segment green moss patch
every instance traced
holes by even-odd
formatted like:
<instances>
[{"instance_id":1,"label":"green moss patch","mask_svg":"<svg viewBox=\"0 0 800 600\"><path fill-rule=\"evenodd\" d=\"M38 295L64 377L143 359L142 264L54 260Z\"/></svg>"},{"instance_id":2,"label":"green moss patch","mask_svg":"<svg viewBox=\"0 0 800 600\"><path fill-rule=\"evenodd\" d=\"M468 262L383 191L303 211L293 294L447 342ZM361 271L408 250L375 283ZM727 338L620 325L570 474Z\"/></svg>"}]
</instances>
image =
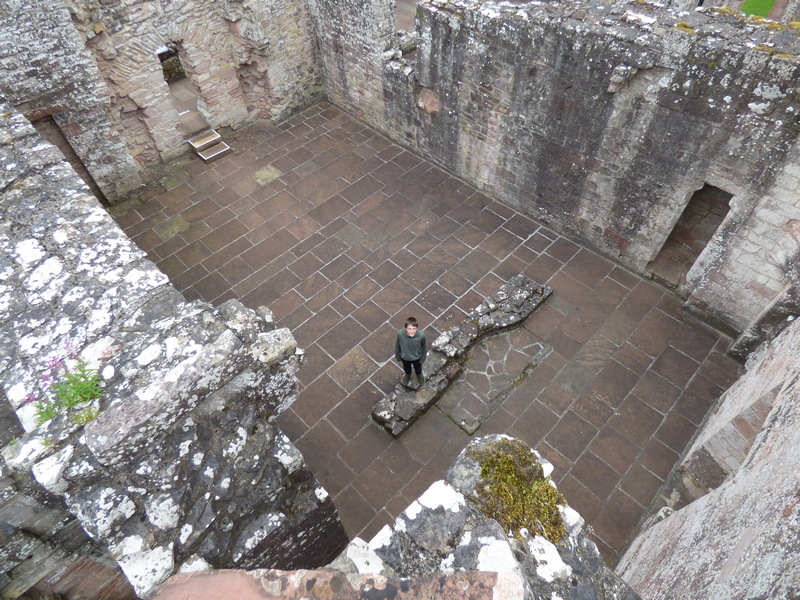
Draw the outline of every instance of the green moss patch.
<instances>
[{"instance_id":1,"label":"green moss patch","mask_svg":"<svg viewBox=\"0 0 800 600\"><path fill-rule=\"evenodd\" d=\"M485 515L498 521L511 536L518 536L520 530L525 528L533 535L541 535L553 543L557 543L566 533L557 505L566 505L566 500L551 483L549 477L544 477L542 469L526 444L517 440L504 440L489 449L476 450L474 456L481 466L481 476L484 482L478 493L477 504Z\"/></svg>"}]
</instances>

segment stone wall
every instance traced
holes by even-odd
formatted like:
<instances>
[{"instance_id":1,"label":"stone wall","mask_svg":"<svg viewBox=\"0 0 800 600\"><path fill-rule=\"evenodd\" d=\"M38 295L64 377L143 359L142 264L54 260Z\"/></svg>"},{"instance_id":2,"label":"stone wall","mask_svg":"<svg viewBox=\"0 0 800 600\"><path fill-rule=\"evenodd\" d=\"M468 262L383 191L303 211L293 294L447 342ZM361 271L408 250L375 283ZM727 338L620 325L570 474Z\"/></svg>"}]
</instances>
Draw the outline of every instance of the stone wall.
<instances>
[{"instance_id":1,"label":"stone wall","mask_svg":"<svg viewBox=\"0 0 800 600\"><path fill-rule=\"evenodd\" d=\"M505 457L513 464L523 464L525 454L541 468L546 479L554 468L523 443L504 436L493 435L475 439L460 455L444 480L436 481L398 517L392 527L386 526L368 543L356 537L332 564L321 570L285 572L271 570L247 573L231 571L177 575L161 586L154 596L154 600L214 600L224 591L242 600L271 599L295 600L405 598L435 598L439 600L516 600L553 599L639 600L638 596L604 564L596 547L589 538L582 516L565 504L554 506L555 517L563 526L562 535L554 543L534 530L506 531L500 523L489 515L478 499L482 487L488 483L482 468L481 453ZM524 503L509 503L509 507L523 514ZM523 484L533 489L533 482L526 479Z\"/></svg>"},{"instance_id":2,"label":"stone wall","mask_svg":"<svg viewBox=\"0 0 800 600\"><path fill-rule=\"evenodd\" d=\"M735 600L747 598L796 598L800 592L800 564L797 560L800 531L800 504L797 493L800 488L800 402L800 322L795 320L749 367L748 372L725 393L719 407L709 419L682 465L684 472L702 480L711 469L698 470L697 453L704 448L722 473L716 482L707 478L700 498L642 532L631 544L616 570L644 599L663 600L694 598L709 600Z\"/></svg>"},{"instance_id":3,"label":"stone wall","mask_svg":"<svg viewBox=\"0 0 800 600\"><path fill-rule=\"evenodd\" d=\"M389 0L308 0L313 19L314 29L320 50L319 55L325 83L325 91L330 101L346 109L356 116L371 121L382 121L384 90L382 75L385 53L392 50L395 44L393 3Z\"/></svg>"},{"instance_id":4,"label":"stone wall","mask_svg":"<svg viewBox=\"0 0 800 600\"><path fill-rule=\"evenodd\" d=\"M279 120L319 99L323 91L307 5L301 0L200 1L191 3L163 2L159 0L89 3L76 0L33 0L29 2L10 2L0 13L0 89L7 100L33 121L52 115L66 139L110 203L118 203L156 172L151 169L144 174L141 167L155 167L187 149L179 126L180 120L162 70L157 51L168 43L177 44L183 66L198 95L198 109L210 127L237 127L257 117Z\"/></svg>"},{"instance_id":5,"label":"stone wall","mask_svg":"<svg viewBox=\"0 0 800 600\"><path fill-rule=\"evenodd\" d=\"M411 62L401 58L399 49L385 53L382 72L345 58L366 48L374 55L387 40L371 21L327 23L320 54L344 57L334 66L325 62L325 88L334 102L498 199L596 247L642 274L657 254L694 192L707 183L733 194L730 212L688 275L682 292L689 305L729 330L742 331L787 288L787 263L774 255L795 256L799 247L791 225L798 217L798 118L795 92L800 70L798 30L750 20L726 11L677 12L646 3L535 3L521 6L437 0L417 7L419 47ZM382 97L370 86L370 95L353 100L349 84L382 76ZM336 14L319 10L332 20Z\"/></svg>"},{"instance_id":6,"label":"stone wall","mask_svg":"<svg viewBox=\"0 0 800 600\"><path fill-rule=\"evenodd\" d=\"M88 192L55 148L42 140L24 117L7 106L0 107L0 150L4 164L0 184L0 387L26 432L3 448L0 474L6 483L0 514L9 517L1 529L11 541L39 530L38 540L59 551L56 525L73 515L88 535L78 544L117 562L141 596L174 571L192 565L288 568L324 564L347 540L331 500L305 467L299 451L269 422L296 398L295 373L303 359L289 330L276 328L266 308L260 315L231 300L216 309L205 303L185 301ZM53 401L52 378L64 381L64 364L74 372L81 358L99 372L103 394L39 425L34 400ZM13 509L26 504L20 493L42 506L56 511L35 529ZM25 560L25 544L18 554L0 557L4 572L15 567L15 557Z\"/></svg>"},{"instance_id":7,"label":"stone wall","mask_svg":"<svg viewBox=\"0 0 800 600\"><path fill-rule=\"evenodd\" d=\"M29 2L4 2L0 10L0 94L33 121L51 116L104 194L111 199L123 196L143 184L135 162L125 151L123 140L115 129L110 114L111 99L99 71L84 47L84 43L72 25L69 13L63 5L45 0L33 0Z\"/></svg>"},{"instance_id":8,"label":"stone wall","mask_svg":"<svg viewBox=\"0 0 800 600\"><path fill-rule=\"evenodd\" d=\"M178 46L181 62L198 95L198 109L210 127L237 127L255 117L281 119L291 111L305 106L320 96L319 73L305 4L298 0L201 1L192 3L164 2L153 0L141 2L130 1L89 5L73 0L65 0L77 27L108 85L113 98L114 119L118 124L133 118L144 123L146 130L134 138L126 138L129 152L141 162L153 162L182 150L183 135L178 131L179 119L157 55L158 49L171 42Z\"/></svg>"}]
</instances>

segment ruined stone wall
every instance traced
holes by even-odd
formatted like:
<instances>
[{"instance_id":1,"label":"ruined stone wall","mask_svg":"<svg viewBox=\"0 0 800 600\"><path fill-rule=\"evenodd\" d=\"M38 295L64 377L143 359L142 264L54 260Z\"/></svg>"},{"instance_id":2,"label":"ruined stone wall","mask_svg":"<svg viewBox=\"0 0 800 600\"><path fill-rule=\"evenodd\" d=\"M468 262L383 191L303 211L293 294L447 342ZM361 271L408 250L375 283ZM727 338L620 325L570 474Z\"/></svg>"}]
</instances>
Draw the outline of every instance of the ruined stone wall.
<instances>
[{"instance_id":1,"label":"ruined stone wall","mask_svg":"<svg viewBox=\"0 0 800 600\"><path fill-rule=\"evenodd\" d=\"M347 540L331 500L305 467L300 453L269 421L296 398L295 373L303 358L288 330L276 328L266 308L260 315L231 300L216 309L202 302L187 303L114 223L53 146L43 141L23 116L6 105L0 108L0 152L4 159L0 185L0 386L26 433L3 448L0 475L12 482L4 490L0 514L13 515L9 504L22 505L18 494L26 494L61 515L72 514L108 560L115 560L141 596L175 570L200 563L219 567L314 566L324 563ZM64 381L62 359L74 373L76 359L86 360L102 377L102 395L39 424L33 399L53 400L52 379ZM32 532L20 529L24 521L13 517L0 528L9 541ZM14 568L15 557L25 560L23 543L20 556L0 556L5 571ZM58 543L55 529L40 532L45 546Z\"/></svg>"},{"instance_id":2,"label":"ruined stone wall","mask_svg":"<svg viewBox=\"0 0 800 600\"><path fill-rule=\"evenodd\" d=\"M101 75L71 23L70 15L64 6L45 0L33 0L29 2L0 1L0 94L33 121L51 115L63 134L99 187L110 200L119 197L143 185L135 162L125 151L125 147L109 116L110 98Z\"/></svg>"},{"instance_id":3,"label":"ruined stone wall","mask_svg":"<svg viewBox=\"0 0 800 600\"><path fill-rule=\"evenodd\" d=\"M384 53L392 50L395 43L393 4L390 0L308 0L319 48L320 61L325 81L325 91L329 100L371 123L383 121L383 107L384 89L382 73L385 58Z\"/></svg>"},{"instance_id":4,"label":"ruined stone wall","mask_svg":"<svg viewBox=\"0 0 800 600\"><path fill-rule=\"evenodd\" d=\"M116 203L143 184L141 166L152 167L186 150L184 134L179 130L180 120L158 58L158 49L169 43L178 44L182 63L198 95L198 109L210 127L237 127L255 118L281 119L321 98L321 82L308 10L303 0L205 0L191 3L159 1L90 3L77 0L34 0L25 3L8 1L0 4L0 92L32 120L52 115L68 141L110 203Z\"/></svg>"},{"instance_id":5,"label":"ruined stone wall","mask_svg":"<svg viewBox=\"0 0 800 600\"><path fill-rule=\"evenodd\" d=\"M775 251L781 231L796 215L797 132L796 82L800 76L800 40L796 29L749 22L738 15L709 12L678 13L644 3L616 4L585 2L522 5L436 1L418 6L419 47L411 63L395 55L383 63L383 95L368 105L351 101L345 84L369 76L361 61L338 65L339 75L326 65L326 88L333 101L504 202L585 241L642 274L659 251L694 192L707 183L733 194L730 213L689 275L684 294L692 305L730 329L741 331L782 292L787 282L783 264L758 269ZM328 27L337 36L321 40L322 54L356 52L373 33L365 23L357 29ZM383 39L373 35L371 51L377 51Z\"/></svg>"},{"instance_id":6,"label":"ruined stone wall","mask_svg":"<svg viewBox=\"0 0 800 600\"><path fill-rule=\"evenodd\" d=\"M726 392L719 407L706 424L683 465L703 446L716 449L718 460L728 468L727 479L715 483L712 490L682 509L642 532L634 541L618 565L617 571L644 599L663 600L698 598L706 600L735 600L747 598L796 598L800 592L800 564L797 560L800 531L800 503L796 492L800 487L800 401L800 322L795 320L750 367L747 373ZM754 427L753 414L764 404L768 405L763 425ZM743 456L739 456L743 438L752 438ZM722 443L726 437L728 441L728 457Z\"/></svg>"},{"instance_id":7,"label":"ruined stone wall","mask_svg":"<svg viewBox=\"0 0 800 600\"><path fill-rule=\"evenodd\" d=\"M142 162L153 160L153 155L167 156L179 150L183 137L178 128L179 119L156 52L168 43L178 44L182 64L198 95L198 109L210 127L239 126L255 117L280 119L293 110L306 106L320 95L319 78L307 10L300 0L248 0L243 2L207 0L192 3L149 1L89 5L73 0L64 0L114 96L114 109L120 120L130 119L132 113L147 126L147 134L128 140L129 151Z\"/></svg>"},{"instance_id":8,"label":"ruined stone wall","mask_svg":"<svg viewBox=\"0 0 800 600\"><path fill-rule=\"evenodd\" d=\"M228 590L240 600L255 600L269 597L290 600L424 598L443 600L508 600L569 599L640 600L638 596L604 564L581 516L562 501L549 478L553 466L520 441L505 436L491 435L473 439L443 479L435 482L399 515L392 526L386 526L368 542L356 537L333 563L323 569L310 571L223 571L178 575L165 582L154 595L154 600L214 600L219 597L213 590ZM501 461L514 483L505 488L507 504L500 502L490 509L480 498L486 486L494 485L489 456ZM543 521L563 527L561 534L545 533L541 522L532 523L534 511ZM529 519L529 527L522 528L520 522L506 530L505 525L524 514ZM534 486L534 478L551 489L550 497ZM535 464L538 471L519 474L526 464Z\"/></svg>"}]
</instances>

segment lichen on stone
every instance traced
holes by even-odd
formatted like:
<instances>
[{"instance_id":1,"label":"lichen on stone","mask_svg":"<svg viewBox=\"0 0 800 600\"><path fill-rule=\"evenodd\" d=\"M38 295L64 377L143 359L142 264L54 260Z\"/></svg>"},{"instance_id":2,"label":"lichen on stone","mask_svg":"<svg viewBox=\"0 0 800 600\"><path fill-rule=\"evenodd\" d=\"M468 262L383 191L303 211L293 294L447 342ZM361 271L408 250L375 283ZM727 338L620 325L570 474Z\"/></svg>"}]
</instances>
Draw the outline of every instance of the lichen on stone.
<instances>
[{"instance_id":1,"label":"lichen on stone","mask_svg":"<svg viewBox=\"0 0 800 600\"><path fill-rule=\"evenodd\" d=\"M566 504L565 498L552 484L549 477L545 477L541 466L526 445L518 440L504 439L491 447L473 450L474 457L480 464L483 483L478 489L477 504L486 516L496 519L511 536L518 536L521 529L526 529L533 535L541 535L554 544L567 535L557 506Z\"/></svg>"}]
</instances>

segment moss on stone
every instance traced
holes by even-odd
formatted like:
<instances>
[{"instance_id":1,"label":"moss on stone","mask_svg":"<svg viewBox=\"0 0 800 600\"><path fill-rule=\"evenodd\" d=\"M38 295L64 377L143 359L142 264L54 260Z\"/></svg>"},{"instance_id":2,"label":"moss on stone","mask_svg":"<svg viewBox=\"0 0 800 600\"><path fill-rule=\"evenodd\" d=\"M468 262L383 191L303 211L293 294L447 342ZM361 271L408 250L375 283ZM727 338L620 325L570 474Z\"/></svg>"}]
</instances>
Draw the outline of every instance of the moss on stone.
<instances>
[{"instance_id":1,"label":"moss on stone","mask_svg":"<svg viewBox=\"0 0 800 600\"><path fill-rule=\"evenodd\" d=\"M549 477L544 476L541 465L535 459L527 445L518 440L504 440L488 449L475 450L474 456L481 466L482 487L478 489L477 505L486 515L497 520L511 536L518 536L521 529L525 528L533 535L541 535L555 544L567 534L557 506L567 504L565 498L552 484Z\"/></svg>"}]
</instances>

